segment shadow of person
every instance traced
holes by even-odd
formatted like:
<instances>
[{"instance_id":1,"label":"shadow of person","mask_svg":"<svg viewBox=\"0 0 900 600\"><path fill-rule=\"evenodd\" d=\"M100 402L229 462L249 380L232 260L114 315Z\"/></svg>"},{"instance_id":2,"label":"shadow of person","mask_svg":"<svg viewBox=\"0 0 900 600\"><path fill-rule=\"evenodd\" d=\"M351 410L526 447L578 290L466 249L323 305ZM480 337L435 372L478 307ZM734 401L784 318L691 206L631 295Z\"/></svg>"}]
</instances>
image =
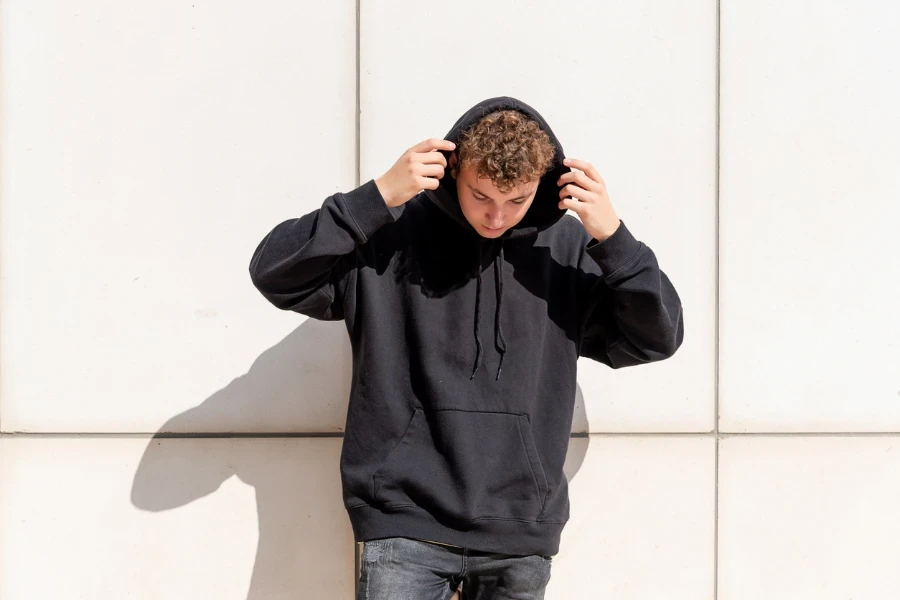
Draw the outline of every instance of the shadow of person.
<instances>
[{"instance_id":1,"label":"shadow of person","mask_svg":"<svg viewBox=\"0 0 900 600\"><path fill-rule=\"evenodd\" d=\"M179 507L212 493L233 475L255 488L258 518L258 545L247 599L255 600L296 597L348 598L354 587L354 557L352 533L342 502L338 469L342 426L345 420L349 390L350 354L344 323L329 323L308 319L277 344L264 352L253 362L248 371L198 405L168 420L149 442L134 477L130 499L136 507L150 511L165 511Z\"/></svg>"},{"instance_id":2,"label":"shadow of person","mask_svg":"<svg viewBox=\"0 0 900 600\"><path fill-rule=\"evenodd\" d=\"M358 573L357 554L341 493L339 460L349 392L350 354L345 324L307 319L284 339L258 357L247 372L193 408L169 419L149 441L133 479L131 502L139 509L157 512L174 509L211 494L233 475L255 488L259 537L247 600L296 597L353 598ZM587 450L587 437L578 433L571 441L564 472L570 481L579 469ZM587 420L579 387L573 424L574 431L587 431Z\"/></svg>"}]
</instances>

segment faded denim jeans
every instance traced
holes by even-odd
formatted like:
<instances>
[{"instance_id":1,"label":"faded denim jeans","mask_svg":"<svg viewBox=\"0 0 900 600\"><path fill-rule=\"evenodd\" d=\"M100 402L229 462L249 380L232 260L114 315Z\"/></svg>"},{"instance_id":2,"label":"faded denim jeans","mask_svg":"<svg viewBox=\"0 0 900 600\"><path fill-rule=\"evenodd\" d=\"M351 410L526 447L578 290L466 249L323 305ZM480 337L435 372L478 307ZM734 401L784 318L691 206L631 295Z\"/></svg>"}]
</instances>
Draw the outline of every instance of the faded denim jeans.
<instances>
[{"instance_id":1,"label":"faded denim jeans","mask_svg":"<svg viewBox=\"0 0 900 600\"><path fill-rule=\"evenodd\" d=\"M357 600L450 600L462 582L462 600L543 600L552 565L552 557L539 555L515 556L446 546L404 537L392 537L363 542L363 547Z\"/></svg>"}]
</instances>

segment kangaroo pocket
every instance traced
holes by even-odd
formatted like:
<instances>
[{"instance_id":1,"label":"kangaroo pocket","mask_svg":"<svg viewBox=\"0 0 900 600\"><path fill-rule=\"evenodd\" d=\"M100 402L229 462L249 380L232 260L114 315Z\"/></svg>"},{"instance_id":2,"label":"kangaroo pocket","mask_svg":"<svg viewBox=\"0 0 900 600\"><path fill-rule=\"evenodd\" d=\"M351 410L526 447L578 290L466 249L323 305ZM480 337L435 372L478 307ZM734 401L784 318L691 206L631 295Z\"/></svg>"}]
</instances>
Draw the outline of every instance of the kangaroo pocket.
<instances>
[{"instance_id":1,"label":"kangaroo pocket","mask_svg":"<svg viewBox=\"0 0 900 600\"><path fill-rule=\"evenodd\" d=\"M532 437L529 417L520 414L443 409L426 411L416 408L406 430L372 478L374 498L386 508L417 505L440 517L457 520L504 519L538 520L550 490Z\"/></svg>"}]
</instances>

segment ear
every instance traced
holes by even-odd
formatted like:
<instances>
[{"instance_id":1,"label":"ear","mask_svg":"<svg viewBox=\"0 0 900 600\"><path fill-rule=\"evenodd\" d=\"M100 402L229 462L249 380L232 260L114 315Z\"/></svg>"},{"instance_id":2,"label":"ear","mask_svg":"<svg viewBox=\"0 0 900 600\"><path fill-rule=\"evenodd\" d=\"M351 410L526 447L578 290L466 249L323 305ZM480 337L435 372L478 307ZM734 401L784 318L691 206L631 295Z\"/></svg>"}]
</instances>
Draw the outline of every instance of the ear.
<instances>
[{"instance_id":1,"label":"ear","mask_svg":"<svg viewBox=\"0 0 900 600\"><path fill-rule=\"evenodd\" d=\"M458 173L456 168L458 163L457 154L455 150L449 155L448 165L450 169L450 173L453 178L457 178Z\"/></svg>"}]
</instances>

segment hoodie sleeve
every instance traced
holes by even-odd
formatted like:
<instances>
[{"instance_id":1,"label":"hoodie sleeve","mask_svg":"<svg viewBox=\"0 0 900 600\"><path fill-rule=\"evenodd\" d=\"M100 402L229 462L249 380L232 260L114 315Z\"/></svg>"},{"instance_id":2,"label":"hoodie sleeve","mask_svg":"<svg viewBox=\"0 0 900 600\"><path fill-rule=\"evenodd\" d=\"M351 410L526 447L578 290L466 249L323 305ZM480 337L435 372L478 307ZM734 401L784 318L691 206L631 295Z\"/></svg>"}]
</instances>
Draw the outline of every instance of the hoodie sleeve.
<instances>
[{"instance_id":1,"label":"hoodie sleeve","mask_svg":"<svg viewBox=\"0 0 900 600\"><path fill-rule=\"evenodd\" d=\"M249 270L252 283L268 301L280 309L293 311L321 320L339 320L344 318L344 293L347 281L354 271L356 264L356 248L364 243L381 227L396 220L400 210L389 208L373 180L347 193L337 193L325 199L321 207L303 216L286 220L275 226L259 243L250 261Z\"/></svg>"},{"instance_id":2,"label":"hoodie sleeve","mask_svg":"<svg viewBox=\"0 0 900 600\"><path fill-rule=\"evenodd\" d=\"M684 332L682 304L673 284L659 266L656 257L649 247L636 239L621 220L618 229L602 243L587 236L579 267L579 296L581 300L581 333L579 355L604 363L614 369L662 360L671 357L682 344Z\"/></svg>"}]
</instances>

